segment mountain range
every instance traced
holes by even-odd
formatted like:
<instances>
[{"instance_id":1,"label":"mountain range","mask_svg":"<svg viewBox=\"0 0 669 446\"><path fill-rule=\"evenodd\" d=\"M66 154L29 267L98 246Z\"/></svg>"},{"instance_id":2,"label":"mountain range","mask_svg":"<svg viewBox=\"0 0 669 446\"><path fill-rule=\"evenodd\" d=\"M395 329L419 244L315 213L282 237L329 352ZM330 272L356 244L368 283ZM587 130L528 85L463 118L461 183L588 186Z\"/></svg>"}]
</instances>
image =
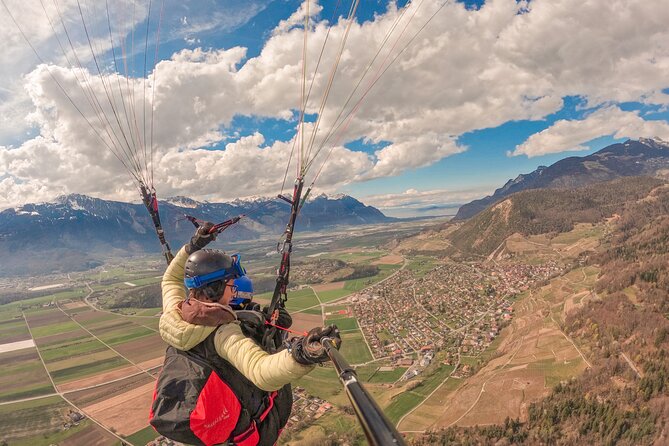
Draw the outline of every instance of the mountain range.
<instances>
[{"instance_id":1,"label":"mountain range","mask_svg":"<svg viewBox=\"0 0 669 446\"><path fill-rule=\"evenodd\" d=\"M0 265L0 276L32 274L57 270L64 271L89 268L99 263L102 255L156 252L160 249L149 215L143 205L104 200L76 194L57 197L53 202L28 204L0 212L0 254L4 260ZM159 206L162 224L168 241L173 248L179 247L191 237L195 227L184 216L191 215L203 220L219 222L244 213L245 218L222 234L222 239L249 240L282 233L288 220L290 206L283 201L269 198L258 198L222 203L201 202L185 197L174 197L161 201ZM303 207L297 225L297 230L318 230L337 225L354 225L389 222L393 219L347 195L328 196L324 194L309 199Z\"/></svg>"},{"instance_id":2,"label":"mountain range","mask_svg":"<svg viewBox=\"0 0 669 446\"><path fill-rule=\"evenodd\" d=\"M515 193L526 190L548 188L568 189L596 183L608 181L623 177L642 176L669 178L669 143L656 138L654 139L641 138L611 145L585 157L568 157L548 166L541 166L529 174L522 174L495 191L492 195L468 203L460 207L453 220L463 220L473 217L488 207Z\"/></svg>"}]
</instances>

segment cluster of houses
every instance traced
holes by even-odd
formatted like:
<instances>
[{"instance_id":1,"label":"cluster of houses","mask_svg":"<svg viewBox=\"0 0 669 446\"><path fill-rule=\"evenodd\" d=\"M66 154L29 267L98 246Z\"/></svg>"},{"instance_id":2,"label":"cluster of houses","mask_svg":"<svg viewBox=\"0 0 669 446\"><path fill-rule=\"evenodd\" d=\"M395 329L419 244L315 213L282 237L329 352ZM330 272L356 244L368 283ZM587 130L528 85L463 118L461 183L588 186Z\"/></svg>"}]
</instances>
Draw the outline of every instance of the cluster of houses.
<instances>
[{"instance_id":1,"label":"cluster of houses","mask_svg":"<svg viewBox=\"0 0 669 446\"><path fill-rule=\"evenodd\" d=\"M66 421L63 422L63 430L65 430L78 425L82 421L86 418L83 414L77 411L70 409L66 416Z\"/></svg>"},{"instance_id":2,"label":"cluster of houses","mask_svg":"<svg viewBox=\"0 0 669 446\"><path fill-rule=\"evenodd\" d=\"M354 313L376 360L386 358L396 366L412 366L416 360L420 363L411 371L416 374L431 362L436 351L446 351L446 360L459 354L475 356L485 349L498 335L503 325L513 318L512 297L528 289L531 284L560 273L561 269L557 263L549 263L542 265L502 264L476 264L446 263L435 268L421 278L414 277L410 271L402 271L384 282L368 288L350 299Z\"/></svg>"},{"instance_id":3,"label":"cluster of houses","mask_svg":"<svg viewBox=\"0 0 669 446\"><path fill-rule=\"evenodd\" d=\"M295 385L293 388L293 406L291 416L286 425L286 429L300 429L312 421L318 419L333 408L332 404L324 400L308 394L305 389Z\"/></svg>"}]
</instances>

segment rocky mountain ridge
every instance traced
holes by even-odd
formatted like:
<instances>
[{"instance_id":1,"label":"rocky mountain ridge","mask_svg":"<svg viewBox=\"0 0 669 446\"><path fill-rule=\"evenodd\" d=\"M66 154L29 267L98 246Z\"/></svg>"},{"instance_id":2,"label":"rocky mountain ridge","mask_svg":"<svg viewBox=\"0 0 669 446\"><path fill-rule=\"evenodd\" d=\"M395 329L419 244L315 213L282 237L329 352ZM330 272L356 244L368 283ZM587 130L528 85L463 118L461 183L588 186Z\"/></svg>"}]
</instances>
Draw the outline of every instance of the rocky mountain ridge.
<instances>
[{"instance_id":1,"label":"rocky mountain ridge","mask_svg":"<svg viewBox=\"0 0 669 446\"><path fill-rule=\"evenodd\" d=\"M461 206L453 220L463 220L473 217L491 205L500 201L509 195L525 190L547 188L569 189L624 177L639 176L648 176L668 179L669 175L669 142L658 139L641 138L637 140L630 140L608 146L590 155L583 157L572 156L558 161L550 166L541 166L531 173L520 175L495 191L492 195L471 202Z\"/></svg>"}]
</instances>

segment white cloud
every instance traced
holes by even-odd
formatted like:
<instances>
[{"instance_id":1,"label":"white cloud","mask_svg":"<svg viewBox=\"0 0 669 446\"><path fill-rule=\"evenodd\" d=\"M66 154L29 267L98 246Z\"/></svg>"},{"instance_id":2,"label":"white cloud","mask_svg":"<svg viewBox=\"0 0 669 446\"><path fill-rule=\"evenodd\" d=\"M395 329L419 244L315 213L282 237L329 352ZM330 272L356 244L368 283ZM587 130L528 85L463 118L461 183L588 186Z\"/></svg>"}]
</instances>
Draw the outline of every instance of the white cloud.
<instances>
[{"instance_id":1,"label":"white cloud","mask_svg":"<svg viewBox=\"0 0 669 446\"><path fill-rule=\"evenodd\" d=\"M623 101L642 101L666 106L669 65L669 12L663 0L564 0L520 2L513 0L490 0L478 10L468 10L460 3L448 3L415 41L372 88L370 80L364 80L348 106L348 110L371 87L361 106L330 140L336 147L318 185L329 190L347 183L400 174L405 170L423 167L466 149L454 143L459 135L478 129L494 127L513 120L540 119L561 109L564 95L582 95L591 107ZM182 194L203 197L234 198L240 195L273 193L282 178L291 142L277 142L267 146L262 135L255 134L215 151L208 148L227 139L227 127L236 114L292 120L299 101L303 33L298 24L305 12L302 8L270 34L260 55L247 60L245 48L182 50L158 65L155 82L155 179L160 195ZM101 144L41 66L24 78L19 77L34 65L8 18L0 14L0 36L7 45L0 54L0 62L12 69L1 81L8 80L7 104L22 112L10 116L14 128L26 132L25 101L17 103L17 82L30 93L30 121L40 129L40 136L11 149L0 147L0 178L5 175L3 189L28 201L68 191L120 198L136 195L120 164ZM391 4L386 12L365 23L353 23L314 145L318 147L390 28L403 11ZM645 122L639 115L630 116L609 107L588 117L586 126L560 122L519 146L513 154L538 155L546 145L563 152L604 134L663 132L663 124ZM331 29L320 72L315 80L307 112L318 113L320 98L328 82L328 72L348 23L341 19ZM396 29L400 32L409 18L414 18L398 42L391 38L385 50L395 47L395 54L441 5L442 0L424 0L414 16L416 3L405 13ZM21 13L23 22L35 21L32 38L54 49L48 27L33 4ZM308 67L313 70L328 29L326 21L314 21L309 36ZM371 156L342 148L345 143L362 138L374 142L389 141L388 145ZM178 9L174 25L190 32L194 29L210 29L210 22ZM75 73L55 67L51 70L86 104L83 93L73 84ZM383 51L369 70L371 79L383 69L380 64L395 57ZM137 102L145 82L137 80L130 83ZM98 78L92 82L97 94L105 96ZM230 26L245 22L249 16L236 16ZM11 0L11 8L32 3ZM53 167L45 170L41 156ZM606 121L616 122L621 128L612 128ZM314 6L310 14L318 14L320 6ZM60 2L72 8L76 2ZM17 198L6 198L7 205Z\"/></svg>"},{"instance_id":2,"label":"white cloud","mask_svg":"<svg viewBox=\"0 0 669 446\"><path fill-rule=\"evenodd\" d=\"M306 1L302 2L298 9L288 18L279 22L273 31L273 35L278 35L286 32L296 27L303 27L308 14L310 22L316 18L324 8L318 3L318 0L313 1Z\"/></svg>"},{"instance_id":3,"label":"white cloud","mask_svg":"<svg viewBox=\"0 0 669 446\"><path fill-rule=\"evenodd\" d=\"M490 188L482 187L473 189L457 190L440 189L420 191L416 189L409 189L402 193L381 194L365 196L363 199L366 204L375 206L380 209L407 207L419 207L433 205L461 204L483 196L493 191Z\"/></svg>"},{"instance_id":4,"label":"white cloud","mask_svg":"<svg viewBox=\"0 0 669 446\"><path fill-rule=\"evenodd\" d=\"M508 155L512 156L525 155L531 158L537 156L568 151L588 150L586 143L600 136L612 136L619 138L659 137L666 140L669 136L669 124L665 121L648 121L641 118L637 112L626 112L617 107L607 107L598 110L581 120L561 120L556 122L548 128L533 135Z\"/></svg>"},{"instance_id":5,"label":"white cloud","mask_svg":"<svg viewBox=\"0 0 669 446\"><path fill-rule=\"evenodd\" d=\"M193 2L178 0L166 0L163 7L167 13L165 18L168 32L167 39L184 39L188 41L197 41L196 35L209 32L228 33L235 30L245 24L259 13L264 10L271 0L246 0L242 2L231 1L223 2L216 0L198 0Z\"/></svg>"}]
</instances>

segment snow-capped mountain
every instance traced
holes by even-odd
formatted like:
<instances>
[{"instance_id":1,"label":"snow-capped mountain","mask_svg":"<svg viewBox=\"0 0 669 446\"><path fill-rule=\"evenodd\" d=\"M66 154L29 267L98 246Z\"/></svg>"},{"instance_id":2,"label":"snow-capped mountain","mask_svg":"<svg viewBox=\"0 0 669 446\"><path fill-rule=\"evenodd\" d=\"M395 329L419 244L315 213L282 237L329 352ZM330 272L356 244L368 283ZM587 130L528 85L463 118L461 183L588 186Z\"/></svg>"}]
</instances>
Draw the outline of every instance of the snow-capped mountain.
<instances>
[{"instance_id":1,"label":"snow-capped mountain","mask_svg":"<svg viewBox=\"0 0 669 446\"><path fill-rule=\"evenodd\" d=\"M147 211L143 205L103 200L76 194L57 197L53 202L29 204L0 212L0 255L8 261L0 263L0 276L15 275L45 271L87 268L101 253L114 254L150 252L159 252L160 247ZM282 200L258 197L225 203L202 202L185 197L173 197L159 202L161 221L169 243L176 248L187 242L195 227L184 217L188 214L199 219L219 222L241 214L247 216L235 226L221 235L222 239L249 240L266 235L279 234L284 230L291 207ZM302 210L297 224L298 230L318 230L335 225L354 225L392 221L374 207L368 206L349 196L333 197L318 195L307 201Z\"/></svg>"}]
</instances>

